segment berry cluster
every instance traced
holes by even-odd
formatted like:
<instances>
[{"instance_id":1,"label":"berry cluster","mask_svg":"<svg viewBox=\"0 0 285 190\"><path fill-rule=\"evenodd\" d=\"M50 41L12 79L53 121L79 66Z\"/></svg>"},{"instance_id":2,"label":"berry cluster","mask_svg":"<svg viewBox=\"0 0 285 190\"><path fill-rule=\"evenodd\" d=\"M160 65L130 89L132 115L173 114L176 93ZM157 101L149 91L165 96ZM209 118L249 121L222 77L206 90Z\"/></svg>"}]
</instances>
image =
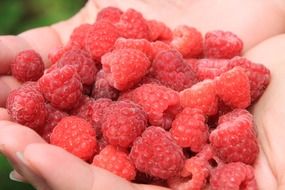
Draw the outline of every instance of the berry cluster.
<instances>
[{"instance_id":1,"label":"berry cluster","mask_svg":"<svg viewBox=\"0 0 285 190\"><path fill-rule=\"evenodd\" d=\"M262 95L270 81L270 73L267 68L242 57L243 42L237 35L226 31L210 31L203 36L195 27L179 26L173 30L161 22L154 20L146 20L141 13L132 9L124 11L114 7L101 9L94 24L83 24L74 29L69 41L66 45L51 52L48 57L52 66L44 71L44 64L39 54L32 50L20 52L11 66L13 76L26 84L11 92L7 100L7 109L13 120L35 130L49 143L59 146L89 163L102 168L133 182L166 186L176 190L202 189L209 187L214 190L233 189L257 189L253 168L259 149L252 115L247 109Z\"/></svg>"}]
</instances>

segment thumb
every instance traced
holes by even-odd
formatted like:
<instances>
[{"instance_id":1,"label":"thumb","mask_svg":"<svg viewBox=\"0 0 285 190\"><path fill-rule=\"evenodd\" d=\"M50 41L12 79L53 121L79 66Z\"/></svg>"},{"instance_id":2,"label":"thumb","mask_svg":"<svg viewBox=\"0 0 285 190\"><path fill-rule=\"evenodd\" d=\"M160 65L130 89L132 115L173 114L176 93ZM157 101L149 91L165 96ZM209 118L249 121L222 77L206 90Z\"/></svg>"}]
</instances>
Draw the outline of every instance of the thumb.
<instances>
[{"instance_id":1,"label":"thumb","mask_svg":"<svg viewBox=\"0 0 285 190\"><path fill-rule=\"evenodd\" d=\"M120 190L136 190L139 188L137 186L119 177L118 177L107 171L90 165L86 163L78 158L70 154L61 148L46 144L32 144L27 146L23 153L23 159L25 159L32 171L38 174L40 178L42 178L51 189L56 190L67 190L65 189L74 190L99 190L104 189L109 190L113 189Z\"/></svg>"}]
</instances>

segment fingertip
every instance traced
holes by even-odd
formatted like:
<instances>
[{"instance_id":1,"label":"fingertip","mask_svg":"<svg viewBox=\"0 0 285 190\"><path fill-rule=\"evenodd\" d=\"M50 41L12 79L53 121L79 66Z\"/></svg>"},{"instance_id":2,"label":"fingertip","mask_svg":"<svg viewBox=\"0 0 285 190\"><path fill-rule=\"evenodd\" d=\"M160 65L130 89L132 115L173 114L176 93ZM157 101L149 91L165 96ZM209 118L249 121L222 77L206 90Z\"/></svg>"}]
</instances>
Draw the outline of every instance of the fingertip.
<instances>
[{"instance_id":1,"label":"fingertip","mask_svg":"<svg viewBox=\"0 0 285 190\"><path fill-rule=\"evenodd\" d=\"M10 180L18 182L27 182L25 181L27 180L16 171L14 170L10 172L9 177Z\"/></svg>"},{"instance_id":2,"label":"fingertip","mask_svg":"<svg viewBox=\"0 0 285 190\"><path fill-rule=\"evenodd\" d=\"M93 166L74 156L61 148L52 145L44 144L31 144L25 149L24 154L25 159L28 161L33 168L47 183L52 189L63 190L69 189L70 190L86 189L87 190L107 189L128 190L137 190L136 186L125 180L103 169Z\"/></svg>"},{"instance_id":3,"label":"fingertip","mask_svg":"<svg viewBox=\"0 0 285 190\"><path fill-rule=\"evenodd\" d=\"M8 113L7 109L3 108L0 107L0 120L5 120L10 121L11 119L9 114Z\"/></svg>"}]
</instances>

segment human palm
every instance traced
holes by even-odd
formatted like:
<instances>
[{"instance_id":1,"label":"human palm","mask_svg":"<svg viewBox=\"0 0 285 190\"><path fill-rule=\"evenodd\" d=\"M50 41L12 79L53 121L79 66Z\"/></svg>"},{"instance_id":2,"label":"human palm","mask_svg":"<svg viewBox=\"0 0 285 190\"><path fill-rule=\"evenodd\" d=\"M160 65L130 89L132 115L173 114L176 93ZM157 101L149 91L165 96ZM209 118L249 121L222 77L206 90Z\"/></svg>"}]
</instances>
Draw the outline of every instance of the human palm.
<instances>
[{"instance_id":1,"label":"human palm","mask_svg":"<svg viewBox=\"0 0 285 190\"><path fill-rule=\"evenodd\" d=\"M51 26L31 30L23 33L18 36L0 36L0 43L0 88L0 106L4 106L8 93L21 84L8 74L11 61L18 52L25 49L34 49L40 53L47 65L47 55L49 50L62 44L66 43L73 28L84 22L93 23L97 12L103 7L111 5L124 9L131 7L141 11L146 18L151 18L163 21L172 28L180 24L185 24L196 27L204 33L210 30L219 29L232 31L242 38L245 45L244 56L253 61L265 64L272 71L272 80L264 95L253 109L261 151L255 166L257 182L260 189L285 189L285 177L283 173L285 169L284 156L282 149L285 145L285 130L282 126L283 119L282 117L285 113L284 102L285 92L282 81L285 75L285 66L281 63L285 61L285 56L281 53L285 48L285 35L278 35L285 32L285 3L277 1L261 1L256 0L246 1L235 0L231 1L224 0L216 1L199 0L187 1L155 1L149 0L139 1L127 0L123 1L115 0L90 0L87 4L79 13L69 20ZM89 165L59 148L46 144L36 133L29 129L8 121L0 121L0 150L11 161L17 172L13 172L13 176L20 179L30 181L37 189L53 189L57 190L66 189L94 189L155 190L165 189L157 186L137 185L123 180L106 171ZM0 119L8 120L9 116L4 108L0 108Z\"/></svg>"}]
</instances>

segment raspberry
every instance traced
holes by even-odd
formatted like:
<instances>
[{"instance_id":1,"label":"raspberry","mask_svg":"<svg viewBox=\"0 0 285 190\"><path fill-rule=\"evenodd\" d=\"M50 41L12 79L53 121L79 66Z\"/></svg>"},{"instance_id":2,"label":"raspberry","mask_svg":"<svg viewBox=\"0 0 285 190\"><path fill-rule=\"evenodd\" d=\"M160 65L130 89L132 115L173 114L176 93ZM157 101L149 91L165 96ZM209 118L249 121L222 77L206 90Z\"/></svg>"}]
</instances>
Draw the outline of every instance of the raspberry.
<instances>
[{"instance_id":1,"label":"raspberry","mask_svg":"<svg viewBox=\"0 0 285 190\"><path fill-rule=\"evenodd\" d=\"M57 69L56 69L44 75L40 78L38 82L40 91L44 94L45 98L56 108L63 109L71 109L74 105L80 98L82 95L82 85L79 76L76 71L74 67L70 65L67 65L61 68Z\"/></svg>"},{"instance_id":2,"label":"raspberry","mask_svg":"<svg viewBox=\"0 0 285 190\"><path fill-rule=\"evenodd\" d=\"M67 52L73 49L81 49L81 47L78 47L78 45L74 43L75 44L69 43L67 45L63 47L59 47L55 48L51 51L49 52L48 57L49 61L52 65L53 67L53 64L57 63L60 58Z\"/></svg>"},{"instance_id":3,"label":"raspberry","mask_svg":"<svg viewBox=\"0 0 285 190\"><path fill-rule=\"evenodd\" d=\"M164 85L178 91L191 87L196 81L196 77L194 73L191 69L190 66L185 63L182 56L178 51L174 50L170 50L166 51L163 51L158 54L155 58L152 65L151 70L151 74L157 79Z\"/></svg>"},{"instance_id":4,"label":"raspberry","mask_svg":"<svg viewBox=\"0 0 285 190\"><path fill-rule=\"evenodd\" d=\"M158 53L160 53L162 51L171 50L175 48L173 48L168 44L164 42L160 41L154 41L156 42L151 42L151 44L154 58Z\"/></svg>"},{"instance_id":5,"label":"raspberry","mask_svg":"<svg viewBox=\"0 0 285 190\"><path fill-rule=\"evenodd\" d=\"M92 25L90 24L82 24L80 25L74 29L70 37L70 41L69 43L78 45L78 47L83 48L85 44L84 45L86 37L86 36L92 27Z\"/></svg>"},{"instance_id":6,"label":"raspberry","mask_svg":"<svg viewBox=\"0 0 285 190\"><path fill-rule=\"evenodd\" d=\"M205 36L204 51L205 56L211 58L223 58L227 59L228 58L232 58L241 54L243 47L243 43L241 39L237 36L231 32L221 31L218 30L216 31L207 32Z\"/></svg>"},{"instance_id":7,"label":"raspberry","mask_svg":"<svg viewBox=\"0 0 285 190\"><path fill-rule=\"evenodd\" d=\"M119 36L119 34L115 26L114 27L111 23L104 21L98 21L91 27L85 39L85 49L87 50L94 60L98 60L100 61L102 55L103 55L112 49L115 42Z\"/></svg>"},{"instance_id":8,"label":"raspberry","mask_svg":"<svg viewBox=\"0 0 285 190\"><path fill-rule=\"evenodd\" d=\"M172 32L170 28L166 26L163 22L160 22L156 20L148 20L147 22L149 29L149 37L150 41L163 40L161 41L165 40L168 41L172 39Z\"/></svg>"},{"instance_id":9,"label":"raspberry","mask_svg":"<svg viewBox=\"0 0 285 190\"><path fill-rule=\"evenodd\" d=\"M57 67L60 68L64 67L66 65L70 65L74 66L77 70L77 72L79 75L83 84L88 85L92 84L94 83L97 71L96 65L92 59L86 51L78 49L73 49L71 50L66 52L60 59L57 64Z\"/></svg>"},{"instance_id":10,"label":"raspberry","mask_svg":"<svg viewBox=\"0 0 285 190\"><path fill-rule=\"evenodd\" d=\"M147 23L147 22L142 15L142 14L133 9L129 9L121 15L120 20L119 22L114 25L118 28L118 29L121 36L126 38L141 39L149 39L149 29Z\"/></svg>"},{"instance_id":11,"label":"raspberry","mask_svg":"<svg viewBox=\"0 0 285 190\"><path fill-rule=\"evenodd\" d=\"M82 90L83 95L90 96L91 96L92 91L93 89L93 85L83 85L83 92Z\"/></svg>"},{"instance_id":12,"label":"raspberry","mask_svg":"<svg viewBox=\"0 0 285 190\"><path fill-rule=\"evenodd\" d=\"M98 12L97 16L96 21L100 21L102 20L107 21L113 24L114 24L120 21L120 18L123 13L119 8L113 7L107 7L102 9L100 9L102 10Z\"/></svg>"},{"instance_id":13,"label":"raspberry","mask_svg":"<svg viewBox=\"0 0 285 190\"><path fill-rule=\"evenodd\" d=\"M164 128L168 128L171 126L171 122L172 118L170 118L172 109L176 108L179 104L179 96L177 92L169 88L155 84L145 84L129 92L124 94L120 99L128 99L142 106L145 112L147 113L150 124L153 125L161 126Z\"/></svg>"},{"instance_id":14,"label":"raspberry","mask_svg":"<svg viewBox=\"0 0 285 190\"><path fill-rule=\"evenodd\" d=\"M107 170L119 176L131 181L135 178L136 174L136 169L134 165L126 153L118 148L115 147L111 145L107 145L99 154L95 156L92 164L96 166Z\"/></svg>"},{"instance_id":15,"label":"raspberry","mask_svg":"<svg viewBox=\"0 0 285 190\"><path fill-rule=\"evenodd\" d=\"M220 77L216 78L217 92L218 95L222 100L225 104L233 108L245 108L249 106L251 101L250 96L250 85L249 80L246 73L245 72L241 67L236 67L231 70L227 71L227 72L220 75Z\"/></svg>"},{"instance_id":16,"label":"raspberry","mask_svg":"<svg viewBox=\"0 0 285 190\"><path fill-rule=\"evenodd\" d=\"M50 139L51 144L61 147L69 152L86 161L87 161L93 158L93 157L96 152L96 133L93 127L86 121L85 120L75 116L70 116L63 118L56 126L53 130Z\"/></svg>"},{"instance_id":17,"label":"raspberry","mask_svg":"<svg viewBox=\"0 0 285 190\"><path fill-rule=\"evenodd\" d=\"M106 78L111 86L115 87L117 89L122 91L132 87L138 82L139 82L146 73L151 64L149 60L144 53L138 50L134 49L120 49L112 51L106 54L102 57L102 63L103 69L106 74Z\"/></svg>"},{"instance_id":18,"label":"raspberry","mask_svg":"<svg viewBox=\"0 0 285 190\"><path fill-rule=\"evenodd\" d=\"M184 167L181 173L181 177L175 177L168 180L169 187L173 190L187 190L202 189L206 186L207 178L210 174L209 170L209 166L208 162L204 160L197 157L193 157L185 161Z\"/></svg>"},{"instance_id":19,"label":"raspberry","mask_svg":"<svg viewBox=\"0 0 285 190\"><path fill-rule=\"evenodd\" d=\"M253 164L257 157L259 150L256 135L253 126L253 121L252 117L249 112L245 111L235 110L223 116L222 116L216 129L212 131L209 138L210 142L214 149L218 157L222 159L225 163L234 162L243 162L247 164Z\"/></svg>"},{"instance_id":20,"label":"raspberry","mask_svg":"<svg viewBox=\"0 0 285 190\"><path fill-rule=\"evenodd\" d=\"M200 59L196 61L197 66L197 70L196 72L197 78L201 81L207 79L213 79L218 76L227 71L227 66L229 62L229 60L225 59Z\"/></svg>"},{"instance_id":21,"label":"raspberry","mask_svg":"<svg viewBox=\"0 0 285 190\"><path fill-rule=\"evenodd\" d=\"M147 126L147 118L146 114L141 107L133 103L134 102L117 101L108 106L104 111L102 119L102 130L104 137L109 143L113 145L117 145L121 147L129 147L138 136L140 136Z\"/></svg>"},{"instance_id":22,"label":"raspberry","mask_svg":"<svg viewBox=\"0 0 285 190\"><path fill-rule=\"evenodd\" d=\"M183 167L184 162L184 158L182 150L176 143L174 139L171 137L170 133L159 127L151 126L146 129L143 133L141 137L138 137L135 141L131 150L130 157L133 161L135 165L138 170L147 174L163 179L167 179L174 176L178 175Z\"/></svg>"},{"instance_id":23,"label":"raspberry","mask_svg":"<svg viewBox=\"0 0 285 190\"><path fill-rule=\"evenodd\" d=\"M107 80L105 72L104 72L102 68L98 73L97 73L95 82L93 86L92 94L91 96L95 99L104 98L113 99L111 100L115 100L117 99L119 95L119 91L111 86L110 85Z\"/></svg>"},{"instance_id":24,"label":"raspberry","mask_svg":"<svg viewBox=\"0 0 285 190\"><path fill-rule=\"evenodd\" d=\"M223 165L220 166L213 171L211 175L210 182L211 189L214 190L229 189L234 190L247 189L256 190L258 189L256 181L254 175L254 170L252 166L239 162L234 162L236 163L231 163Z\"/></svg>"},{"instance_id":25,"label":"raspberry","mask_svg":"<svg viewBox=\"0 0 285 190\"><path fill-rule=\"evenodd\" d=\"M28 81L35 81L37 80L43 75L44 71L44 65L43 61L41 57L38 53L33 50L24 50L17 55L14 60L11 64L11 68L12 74L16 79L23 82Z\"/></svg>"},{"instance_id":26,"label":"raspberry","mask_svg":"<svg viewBox=\"0 0 285 190\"><path fill-rule=\"evenodd\" d=\"M182 107L186 107L195 108L202 110L204 114L209 115L214 115L217 113L218 105L218 99L216 93L216 85L214 81L209 79L208 79L195 84L190 88L184 90L180 92L180 103Z\"/></svg>"},{"instance_id":27,"label":"raspberry","mask_svg":"<svg viewBox=\"0 0 285 190\"><path fill-rule=\"evenodd\" d=\"M197 109L185 108L181 113L177 114L175 118L172 123L172 127L170 131L170 132L173 137L177 142L178 145L182 147L190 147L191 150L198 153L207 142L208 138L208 129L206 124L205 123L205 118L202 111Z\"/></svg>"},{"instance_id":28,"label":"raspberry","mask_svg":"<svg viewBox=\"0 0 285 190\"><path fill-rule=\"evenodd\" d=\"M214 151L211 145L209 144L205 144L202 149L196 156L197 157L201 159L206 160L208 161L214 157Z\"/></svg>"},{"instance_id":29,"label":"raspberry","mask_svg":"<svg viewBox=\"0 0 285 190\"><path fill-rule=\"evenodd\" d=\"M49 104L46 104L45 108L46 108L47 113L46 120L45 124L41 132L41 136L49 143L50 143L50 136L54 128L58 123L61 119L68 116L68 114L59 110L55 108Z\"/></svg>"},{"instance_id":30,"label":"raspberry","mask_svg":"<svg viewBox=\"0 0 285 190\"><path fill-rule=\"evenodd\" d=\"M190 27L183 25L176 27L173 32L173 39L170 44L176 49L185 57L200 57L203 51L203 40L202 35L196 28Z\"/></svg>"},{"instance_id":31,"label":"raspberry","mask_svg":"<svg viewBox=\"0 0 285 190\"><path fill-rule=\"evenodd\" d=\"M185 63L189 65L190 67L194 72L195 73L197 73L198 67L198 61L201 59L193 58L188 58L184 59ZM198 75L197 77L199 77Z\"/></svg>"},{"instance_id":32,"label":"raspberry","mask_svg":"<svg viewBox=\"0 0 285 190\"><path fill-rule=\"evenodd\" d=\"M218 124L220 124L228 122L233 122L237 119L241 119L245 121L243 122L248 122L248 126L251 127L251 123L253 119L251 113L244 109L235 109L230 112L219 117Z\"/></svg>"},{"instance_id":33,"label":"raspberry","mask_svg":"<svg viewBox=\"0 0 285 190\"><path fill-rule=\"evenodd\" d=\"M144 84L156 84L161 85L163 86L160 81L155 78L150 74L148 74L144 76L140 82L139 82L137 86L139 87L140 86Z\"/></svg>"},{"instance_id":34,"label":"raspberry","mask_svg":"<svg viewBox=\"0 0 285 190\"><path fill-rule=\"evenodd\" d=\"M245 71L249 79L250 84L251 96L251 101L253 102L259 98L263 93L268 85L270 81L270 72L266 67L261 64L257 64L250 61L245 58L239 57L235 57L229 61L228 68L229 69L238 66L242 67Z\"/></svg>"},{"instance_id":35,"label":"raspberry","mask_svg":"<svg viewBox=\"0 0 285 190\"><path fill-rule=\"evenodd\" d=\"M101 152L108 144L108 143L104 138L102 135L101 136L98 140L97 142L98 148L97 146L98 151L96 152Z\"/></svg>"},{"instance_id":36,"label":"raspberry","mask_svg":"<svg viewBox=\"0 0 285 190\"><path fill-rule=\"evenodd\" d=\"M82 118L86 120L93 125L93 126L96 130L96 133L99 138L102 134L101 127L101 122L103 114L104 113L106 108L111 105L112 101L109 99L103 98L95 100L93 98L85 97L83 101L81 102L80 107L77 108L72 111L72 114Z\"/></svg>"},{"instance_id":37,"label":"raspberry","mask_svg":"<svg viewBox=\"0 0 285 190\"><path fill-rule=\"evenodd\" d=\"M114 49L123 49L130 48L139 50L146 54L147 57L151 60L153 60L153 56L152 47L150 42L144 39L132 39L118 38L114 46Z\"/></svg>"},{"instance_id":38,"label":"raspberry","mask_svg":"<svg viewBox=\"0 0 285 190\"><path fill-rule=\"evenodd\" d=\"M34 129L42 127L45 123L46 113L45 105L45 101L43 95L35 88L34 84L32 84L28 83L27 85L23 85L23 86L10 92L10 93L7 99L6 106L8 112L13 120L21 124Z\"/></svg>"}]
</instances>

